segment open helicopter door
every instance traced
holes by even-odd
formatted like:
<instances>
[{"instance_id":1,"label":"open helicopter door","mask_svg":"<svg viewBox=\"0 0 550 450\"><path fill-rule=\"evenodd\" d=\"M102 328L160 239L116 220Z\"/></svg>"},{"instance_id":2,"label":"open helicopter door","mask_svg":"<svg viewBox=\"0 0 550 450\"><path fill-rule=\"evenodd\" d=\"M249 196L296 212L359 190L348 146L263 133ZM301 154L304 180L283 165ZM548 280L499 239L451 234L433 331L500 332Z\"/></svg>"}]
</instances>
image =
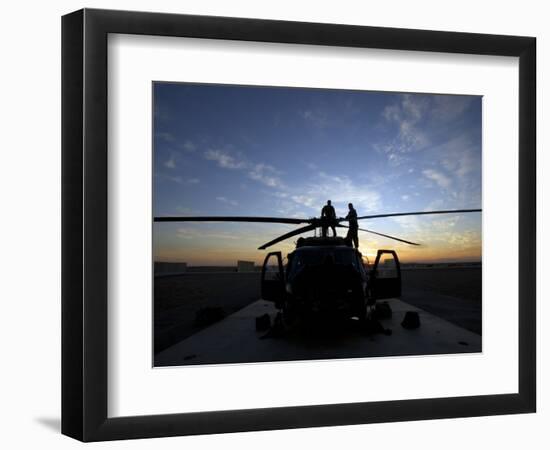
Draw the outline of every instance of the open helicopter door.
<instances>
[{"instance_id":1,"label":"open helicopter door","mask_svg":"<svg viewBox=\"0 0 550 450\"><path fill-rule=\"evenodd\" d=\"M371 295L374 300L393 298L401 296L401 273L399 260L395 251L391 250L378 250L375 262L370 275Z\"/></svg>"},{"instance_id":2,"label":"open helicopter door","mask_svg":"<svg viewBox=\"0 0 550 450\"><path fill-rule=\"evenodd\" d=\"M285 289L284 275L281 251L272 252L267 255L262 266L261 279L261 295L262 299L279 303L283 300Z\"/></svg>"}]
</instances>

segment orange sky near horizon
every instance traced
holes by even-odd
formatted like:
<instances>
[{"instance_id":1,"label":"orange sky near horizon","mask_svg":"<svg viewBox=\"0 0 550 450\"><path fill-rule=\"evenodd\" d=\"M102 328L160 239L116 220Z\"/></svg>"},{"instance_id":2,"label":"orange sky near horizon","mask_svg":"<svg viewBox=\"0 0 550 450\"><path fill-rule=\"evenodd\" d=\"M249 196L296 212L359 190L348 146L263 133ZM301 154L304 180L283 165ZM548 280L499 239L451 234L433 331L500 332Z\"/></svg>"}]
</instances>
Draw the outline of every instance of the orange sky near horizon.
<instances>
[{"instance_id":1,"label":"orange sky near horizon","mask_svg":"<svg viewBox=\"0 0 550 450\"><path fill-rule=\"evenodd\" d=\"M271 251L281 251L285 256L295 249L295 238L280 243L266 250L257 250L258 246L276 236L241 236L233 238L230 234L224 235L211 235L204 239L200 239L192 235L181 237L178 242L171 241L170 245L162 245L162 242L156 242L154 253L154 260L161 262L185 262L191 266L236 266L237 260L253 261L256 265L261 265L266 255ZM481 261L482 255L481 234L471 230L457 232L447 231L436 235L416 240L422 244L417 247L393 241L380 237L371 238L367 233L360 232L360 250L364 257L371 261L375 258L378 249L390 249L396 251L401 262L406 263L470 262ZM414 240L413 236L400 236Z\"/></svg>"}]
</instances>

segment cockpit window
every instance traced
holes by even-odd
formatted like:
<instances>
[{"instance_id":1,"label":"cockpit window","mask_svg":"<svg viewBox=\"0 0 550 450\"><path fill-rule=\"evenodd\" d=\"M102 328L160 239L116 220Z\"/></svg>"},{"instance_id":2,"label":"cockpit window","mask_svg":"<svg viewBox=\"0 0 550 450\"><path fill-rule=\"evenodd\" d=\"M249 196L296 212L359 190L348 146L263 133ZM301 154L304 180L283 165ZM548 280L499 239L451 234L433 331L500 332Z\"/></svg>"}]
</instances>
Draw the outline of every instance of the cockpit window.
<instances>
[{"instance_id":1,"label":"cockpit window","mask_svg":"<svg viewBox=\"0 0 550 450\"><path fill-rule=\"evenodd\" d=\"M359 265L357 256L354 251L346 248L344 249L320 249L312 251L295 252L292 257L289 268L290 271L294 271L298 270L304 266L308 266L322 264L326 262L327 258L330 258L334 264L352 265L359 270Z\"/></svg>"}]
</instances>

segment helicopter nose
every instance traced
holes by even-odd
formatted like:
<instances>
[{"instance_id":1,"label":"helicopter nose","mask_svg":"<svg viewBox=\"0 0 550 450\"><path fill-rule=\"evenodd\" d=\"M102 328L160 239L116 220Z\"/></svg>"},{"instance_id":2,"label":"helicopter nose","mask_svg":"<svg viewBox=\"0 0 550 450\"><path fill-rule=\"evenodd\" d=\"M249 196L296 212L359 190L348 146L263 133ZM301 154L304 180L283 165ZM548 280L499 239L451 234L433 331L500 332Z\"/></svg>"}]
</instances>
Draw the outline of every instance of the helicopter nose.
<instances>
[{"instance_id":1,"label":"helicopter nose","mask_svg":"<svg viewBox=\"0 0 550 450\"><path fill-rule=\"evenodd\" d=\"M334 265L335 261L334 262L334 258L332 254L328 254L325 256L324 263L326 265Z\"/></svg>"}]
</instances>

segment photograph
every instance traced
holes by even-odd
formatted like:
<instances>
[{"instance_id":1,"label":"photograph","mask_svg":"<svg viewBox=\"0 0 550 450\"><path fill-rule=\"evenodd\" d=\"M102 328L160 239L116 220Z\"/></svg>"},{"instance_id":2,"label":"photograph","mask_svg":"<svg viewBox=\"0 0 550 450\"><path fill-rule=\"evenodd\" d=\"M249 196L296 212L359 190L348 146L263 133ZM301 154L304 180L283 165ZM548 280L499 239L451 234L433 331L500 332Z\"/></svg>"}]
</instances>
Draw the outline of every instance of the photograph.
<instances>
[{"instance_id":1,"label":"photograph","mask_svg":"<svg viewBox=\"0 0 550 450\"><path fill-rule=\"evenodd\" d=\"M153 367L453 354L482 352L482 96L423 93L386 92L298 87L251 86L157 81L152 82L153 236Z\"/></svg>"}]
</instances>

